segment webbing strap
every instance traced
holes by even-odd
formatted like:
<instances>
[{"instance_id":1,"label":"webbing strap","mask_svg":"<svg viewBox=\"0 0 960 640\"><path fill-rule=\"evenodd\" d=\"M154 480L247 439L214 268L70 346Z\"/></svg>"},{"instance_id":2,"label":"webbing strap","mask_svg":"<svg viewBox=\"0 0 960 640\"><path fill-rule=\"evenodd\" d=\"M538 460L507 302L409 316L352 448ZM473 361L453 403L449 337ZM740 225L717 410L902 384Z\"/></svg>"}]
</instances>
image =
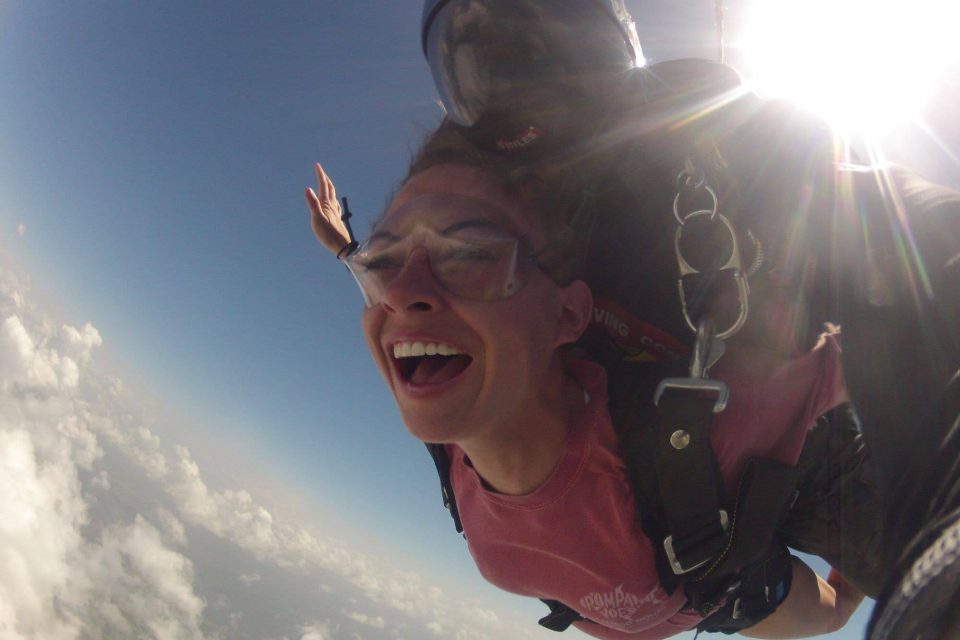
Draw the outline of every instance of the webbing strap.
<instances>
[{"instance_id":1,"label":"webbing strap","mask_svg":"<svg viewBox=\"0 0 960 640\"><path fill-rule=\"evenodd\" d=\"M669 388L664 391L657 406L656 437L656 472L669 536L663 542L673 571L681 582L685 581L682 576L716 557L727 545L726 518L720 493L719 478L709 438L716 398L706 397L697 390Z\"/></svg>"},{"instance_id":2,"label":"webbing strap","mask_svg":"<svg viewBox=\"0 0 960 640\"><path fill-rule=\"evenodd\" d=\"M458 533L463 533L463 528L450 478L450 462L443 444L426 443L426 447L433 460L440 479L443 503L450 513Z\"/></svg>"},{"instance_id":3,"label":"webbing strap","mask_svg":"<svg viewBox=\"0 0 960 640\"><path fill-rule=\"evenodd\" d=\"M727 579L768 551L775 538L775 531L792 501L796 488L798 471L793 466L766 459L751 459L745 464L733 503L724 495L720 475L708 438L716 396L687 389L666 387L656 408L652 401L652 389L666 372L622 361L611 368L609 389L611 410L620 440L628 478L634 492L644 531L657 546L656 561L662 585L669 592L682 583L693 605L706 610L724 588ZM663 542L670 538L673 554L683 569L708 559L697 570L676 574ZM723 514L729 512L728 532L724 532ZM687 445L678 450L673 443Z\"/></svg>"},{"instance_id":4,"label":"webbing strap","mask_svg":"<svg viewBox=\"0 0 960 640\"><path fill-rule=\"evenodd\" d=\"M541 601L549 607L550 613L545 616L538 621L540 625L550 630L560 632L564 631L568 628L575 622L585 621L590 622L574 610L561 602L554 600L541 599Z\"/></svg>"},{"instance_id":5,"label":"webbing strap","mask_svg":"<svg viewBox=\"0 0 960 640\"><path fill-rule=\"evenodd\" d=\"M799 476L797 467L766 458L751 458L747 463L739 479L736 501L730 522L728 546L698 575L698 580L711 576L734 572L759 560L767 553L775 536L776 530L783 521L796 493Z\"/></svg>"}]
</instances>

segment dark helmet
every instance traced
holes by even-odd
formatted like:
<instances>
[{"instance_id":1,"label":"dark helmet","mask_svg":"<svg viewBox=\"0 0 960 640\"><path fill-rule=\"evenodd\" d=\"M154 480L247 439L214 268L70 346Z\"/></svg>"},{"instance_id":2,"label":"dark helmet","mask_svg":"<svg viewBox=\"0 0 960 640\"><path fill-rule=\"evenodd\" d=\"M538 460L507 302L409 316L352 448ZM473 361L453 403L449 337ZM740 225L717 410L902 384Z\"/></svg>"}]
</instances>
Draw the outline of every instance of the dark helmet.
<instances>
[{"instance_id":1,"label":"dark helmet","mask_svg":"<svg viewBox=\"0 0 960 640\"><path fill-rule=\"evenodd\" d=\"M422 46L449 119L460 126L483 132L484 142L502 151L521 150L544 137L555 138L572 124L575 102L600 103L609 81L645 63L634 24L622 0L426 0L422 20Z\"/></svg>"}]
</instances>

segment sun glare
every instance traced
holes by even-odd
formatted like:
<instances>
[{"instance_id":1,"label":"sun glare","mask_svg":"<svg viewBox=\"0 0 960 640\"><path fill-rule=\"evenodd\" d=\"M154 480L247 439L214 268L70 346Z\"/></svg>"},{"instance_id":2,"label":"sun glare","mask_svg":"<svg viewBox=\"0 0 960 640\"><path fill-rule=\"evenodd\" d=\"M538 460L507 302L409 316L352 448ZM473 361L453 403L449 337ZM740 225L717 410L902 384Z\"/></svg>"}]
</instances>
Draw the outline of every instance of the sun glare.
<instances>
[{"instance_id":1,"label":"sun glare","mask_svg":"<svg viewBox=\"0 0 960 640\"><path fill-rule=\"evenodd\" d=\"M744 69L761 94L790 99L822 116L840 130L875 133L917 117L947 71L960 68L960 48L954 32L960 20L960 1L951 0L754 0L741 40L737 45L744 55Z\"/></svg>"}]
</instances>

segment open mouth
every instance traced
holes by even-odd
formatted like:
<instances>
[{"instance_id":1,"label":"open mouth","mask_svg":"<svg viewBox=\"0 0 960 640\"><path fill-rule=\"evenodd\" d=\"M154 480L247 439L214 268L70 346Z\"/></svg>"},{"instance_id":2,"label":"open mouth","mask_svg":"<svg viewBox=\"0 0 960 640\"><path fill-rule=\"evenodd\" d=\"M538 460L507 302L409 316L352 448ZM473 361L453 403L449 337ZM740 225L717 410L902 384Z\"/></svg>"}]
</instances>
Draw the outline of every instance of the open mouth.
<instances>
[{"instance_id":1,"label":"open mouth","mask_svg":"<svg viewBox=\"0 0 960 640\"><path fill-rule=\"evenodd\" d=\"M399 375L404 381L418 386L437 385L453 379L465 370L472 361L471 357L458 351L455 347L443 343L401 342L393 345L393 359Z\"/></svg>"}]
</instances>

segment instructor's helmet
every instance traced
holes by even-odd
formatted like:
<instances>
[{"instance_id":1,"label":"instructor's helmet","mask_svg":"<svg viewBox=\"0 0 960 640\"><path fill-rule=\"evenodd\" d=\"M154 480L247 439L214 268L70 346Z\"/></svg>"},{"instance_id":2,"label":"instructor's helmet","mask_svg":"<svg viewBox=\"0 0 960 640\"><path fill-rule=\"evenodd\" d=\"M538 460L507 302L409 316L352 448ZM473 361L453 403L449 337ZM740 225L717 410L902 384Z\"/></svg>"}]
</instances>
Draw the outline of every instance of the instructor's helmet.
<instances>
[{"instance_id":1,"label":"instructor's helmet","mask_svg":"<svg viewBox=\"0 0 960 640\"><path fill-rule=\"evenodd\" d=\"M634 24L622 0L426 0L422 20L422 43L435 83L450 120L469 130L476 143L501 151L520 152L531 146L556 145L558 140L569 136L592 106L604 102L612 88L644 60Z\"/></svg>"}]
</instances>

